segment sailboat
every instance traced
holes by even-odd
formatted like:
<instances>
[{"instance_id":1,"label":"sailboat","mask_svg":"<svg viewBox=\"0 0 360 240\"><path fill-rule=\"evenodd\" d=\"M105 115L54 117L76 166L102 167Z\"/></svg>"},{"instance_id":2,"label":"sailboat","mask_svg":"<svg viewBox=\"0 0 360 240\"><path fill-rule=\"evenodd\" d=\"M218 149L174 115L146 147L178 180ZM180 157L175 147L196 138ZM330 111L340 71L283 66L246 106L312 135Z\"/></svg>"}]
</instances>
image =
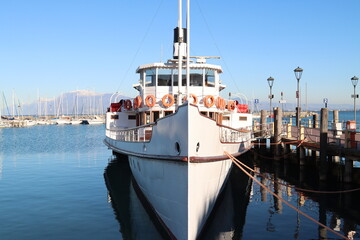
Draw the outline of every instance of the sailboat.
<instances>
[{"instance_id":1,"label":"sailboat","mask_svg":"<svg viewBox=\"0 0 360 240\"><path fill-rule=\"evenodd\" d=\"M226 100L220 96L220 92L227 87L220 82L221 66L207 63L210 57L190 57L190 40L189 0L187 2L187 28L182 28L182 1L179 0L179 14L178 25L174 30L174 47L173 58L164 63L152 63L139 66L136 71L140 76L138 84L132 85L140 94L132 99L122 99L118 102L111 102L106 115L106 132L104 142L116 154L126 155L134 178L134 186L172 239L196 239L201 233L218 197L222 191L228 178L232 162L225 153L226 152L238 157L248 151L251 146L252 134L252 116L246 104L240 104L235 100Z\"/></svg>"}]
</instances>

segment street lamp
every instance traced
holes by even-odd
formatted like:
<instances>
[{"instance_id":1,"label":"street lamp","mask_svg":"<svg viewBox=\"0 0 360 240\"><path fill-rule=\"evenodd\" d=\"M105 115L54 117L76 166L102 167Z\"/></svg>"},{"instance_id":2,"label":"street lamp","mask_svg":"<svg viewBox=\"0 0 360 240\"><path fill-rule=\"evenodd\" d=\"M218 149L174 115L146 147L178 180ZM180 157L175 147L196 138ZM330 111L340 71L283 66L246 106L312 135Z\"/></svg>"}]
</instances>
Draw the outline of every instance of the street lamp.
<instances>
[{"instance_id":1,"label":"street lamp","mask_svg":"<svg viewBox=\"0 0 360 240\"><path fill-rule=\"evenodd\" d=\"M272 93L272 88L274 80L274 78L270 77L267 79L268 83L268 84L270 88L270 92L269 96L270 102L270 117L271 119L272 107L272 100L274 96Z\"/></svg>"},{"instance_id":2,"label":"street lamp","mask_svg":"<svg viewBox=\"0 0 360 240\"><path fill-rule=\"evenodd\" d=\"M303 69L299 67L295 68L297 69L294 69L295 76L297 80L297 89L296 96L297 100L296 117L296 126L299 127L300 125L300 98L299 83L302 75Z\"/></svg>"},{"instance_id":3,"label":"street lamp","mask_svg":"<svg viewBox=\"0 0 360 240\"><path fill-rule=\"evenodd\" d=\"M352 98L354 98L354 115L355 127L356 125L356 98L360 97L356 94L356 86L358 82L359 79L355 76L351 78L352 83L354 87L354 95L353 93Z\"/></svg>"}]
</instances>

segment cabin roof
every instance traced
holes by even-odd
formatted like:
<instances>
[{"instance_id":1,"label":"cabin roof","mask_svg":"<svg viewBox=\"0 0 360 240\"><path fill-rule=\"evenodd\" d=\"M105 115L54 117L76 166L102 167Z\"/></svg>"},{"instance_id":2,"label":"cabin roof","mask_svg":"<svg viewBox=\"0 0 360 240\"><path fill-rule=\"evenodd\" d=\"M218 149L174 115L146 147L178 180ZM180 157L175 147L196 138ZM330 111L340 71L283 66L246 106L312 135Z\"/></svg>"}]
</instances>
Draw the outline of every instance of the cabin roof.
<instances>
[{"instance_id":1,"label":"cabin roof","mask_svg":"<svg viewBox=\"0 0 360 240\"><path fill-rule=\"evenodd\" d=\"M177 69L177 64L175 63L169 62L167 63L153 63L141 65L137 68L136 73L138 73L142 70L144 70L154 68L173 69ZM222 69L221 66L217 65L210 64L204 63L190 63L190 68L193 69L209 69L214 70L220 73L222 73ZM185 66L184 64L184 68L185 70Z\"/></svg>"}]
</instances>

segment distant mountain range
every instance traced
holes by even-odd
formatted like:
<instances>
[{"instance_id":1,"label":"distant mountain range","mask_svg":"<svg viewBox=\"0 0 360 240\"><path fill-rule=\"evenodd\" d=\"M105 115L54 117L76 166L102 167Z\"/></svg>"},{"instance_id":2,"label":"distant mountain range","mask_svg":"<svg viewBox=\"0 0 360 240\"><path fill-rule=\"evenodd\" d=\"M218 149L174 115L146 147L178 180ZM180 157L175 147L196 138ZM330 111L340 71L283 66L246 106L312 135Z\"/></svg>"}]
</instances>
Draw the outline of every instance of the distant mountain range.
<instances>
[{"instance_id":1,"label":"distant mountain range","mask_svg":"<svg viewBox=\"0 0 360 240\"><path fill-rule=\"evenodd\" d=\"M122 99L130 98L127 96L114 94L112 93L99 93L87 90L75 90L50 99L46 98L41 98L37 101L27 104L22 104L21 102L14 108L12 107L12 103L4 101L4 99L0 99L1 114L5 116L13 116L13 108L15 111L15 116L20 115L73 115L104 114L109 106L110 98L112 98L112 102L119 101ZM353 111L353 104L328 104L328 109L332 110ZM308 104L306 107L303 103L302 107L302 111L319 111L326 105L322 104ZM263 109L269 110L269 105L263 103L256 106L253 104L249 104L249 108L254 112L257 112ZM295 103L286 103L284 107L283 111L295 111ZM273 107L282 106L278 103L274 103ZM243 100L238 100L239 102L246 104Z\"/></svg>"},{"instance_id":2,"label":"distant mountain range","mask_svg":"<svg viewBox=\"0 0 360 240\"><path fill-rule=\"evenodd\" d=\"M104 114L109 106L111 96L113 101L128 98L130 98L126 96L110 93L98 93L93 91L85 90L77 90L66 93L60 95L51 99L45 98L41 98L37 101L27 104L20 104L15 107L15 115L76 115L74 114L83 115L87 115ZM13 115L13 108L11 103L7 106L1 103L2 109L2 115Z\"/></svg>"}]
</instances>

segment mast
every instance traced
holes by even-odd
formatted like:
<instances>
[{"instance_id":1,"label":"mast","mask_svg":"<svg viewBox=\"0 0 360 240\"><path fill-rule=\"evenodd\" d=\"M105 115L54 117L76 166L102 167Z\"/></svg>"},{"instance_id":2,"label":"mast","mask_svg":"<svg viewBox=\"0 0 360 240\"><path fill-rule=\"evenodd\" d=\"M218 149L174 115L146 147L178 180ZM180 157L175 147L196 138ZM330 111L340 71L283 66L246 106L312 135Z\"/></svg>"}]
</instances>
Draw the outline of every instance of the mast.
<instances>
[{"instance_id":1,"label":"mast","mask_svg":"<svg viewBox=\"0 0 360 240\"><path fill-rule=\"evenodd\" d=\"M183 36L182 21L182 0L179 0L178 3L178 40L177 38L178 44L178 92L179 92L178 96L180 97L178 100L178 104L180 104L181 99L180 92L181 94L182 80L182 58L183 60L182 51Z\"/></svg>"},{"instance_id":2,"label":"mast","mask_svg":"<svg viewBox=\"0 0 360 240\"><path fill-rule=\"evenodd\" d=\"M186 14L186 44L186 84L186 96L189 103L189 95L190 77L190 55L190 0L187 0L187 2L186 7L187 5Z\"/></svg>"}]
</instances>

